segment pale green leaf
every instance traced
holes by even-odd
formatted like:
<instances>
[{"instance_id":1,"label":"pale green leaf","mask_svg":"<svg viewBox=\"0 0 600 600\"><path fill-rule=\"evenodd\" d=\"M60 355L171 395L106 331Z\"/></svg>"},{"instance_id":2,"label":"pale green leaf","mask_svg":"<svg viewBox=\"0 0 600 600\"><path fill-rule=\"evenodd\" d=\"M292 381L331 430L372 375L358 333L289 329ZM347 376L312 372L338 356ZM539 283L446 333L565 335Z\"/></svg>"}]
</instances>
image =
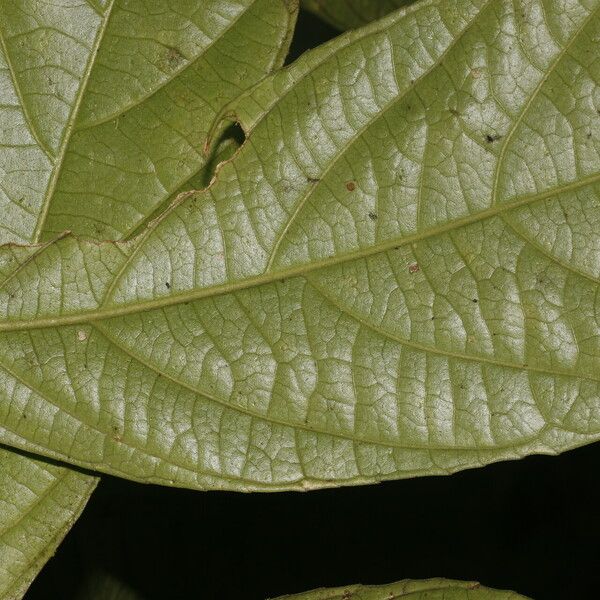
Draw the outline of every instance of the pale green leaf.
<instances>
[{"instance_id":1,"label":"pale green leaf","mask_svg":"<svg viewBox=\"0 0 600 600\"><path fill-rule=\"evenodd\" d=\"M426 580L405 580L392 584L377 586L367 586L357 585L334 588L325 588L293 595L280 596L277 600L395 600L399 599L412 600L527 600L524 596L508 591L499 591L484 587L475 582L464 582L438 578Z\"/></svg>"},{"instance_id":2,"label":"pale green leaf","mask_svg":"<svg viewBox=\"0 0 600 600\"><path fill-rule=\"evenodd\" d=\"M221 167L210 189L187 198L129 243L92 244L70 236L39 247L5 247L0 257L1 371L0 439L7 444L133 479L199 488L254 489L301 489L443 473L534 453L556 453L600 438L600 229L600 0L426 0L304 55L296 64L268 78L224 112L239 120L249 136L236 158Z\"/></svg>"},{"instance_id":3,"label":"pale green leaf","mask_svg":"<svg viewBox=\"0 0 600 600\"><path fill-rule=\"evenodd\" d=\"M84 3L69 0L58 5L21 0L0 3L0 242L37 240L53 229L70 229L99 236L121 235L140 226L142 218L155 216L181 192L206 186L216 163L231 157L233 143L226 138L215 154L205 156L206 131L221 106L283 61L297 10L293 3L260 1L157 3L108 1ZM50 497L42 497L35 511L43 516L46 530L42 535L30 525L9 535L20 535L20 546L0 560L3 567L0 591L11 589L11 597L23 591L79 513L58 512L54 506L84 505L97 480L52 466L49 472L24 457L4 452L0 456L0 466L7 482L18 465L18 484L5 487L6 493L23 494L26 489L42 491L48 480L55 477ZM11 514L16 522L21 497L7 495L4 501L13 503ZM253 55L239 53L240 46Z\"/></svg>"},{"instance_id":4,"label":"pale green leaf","mask_svg":"<svg viewBox=\"0 0 600 600\"><path fill-rule=\"evenodd\" d=\"M0 242L47 239L55 232L69 230L101 239L122 238L196 175L207 161L203 149L209 127L220 108L284 60L298 8L289 0L190 0L185 2L125 0L42 2L34 0L0 0Z\"/></svg>"},{"instance_id":5,"label":"pale green leaf","mask_svg":"<svg viewBox=\"0 0 600 600\"><path fill-rule=\"evenodd\" d=\"M0 448L0 599L11 600L21 598L38 572L51 556L81 512L98 480L75 471L32 459Z\"/></svg>"},{"instance_id":6,"label":"pale green leaf","mask_svg":"<svg viewBox=\"0 0 600 600\"><path fill-rule=\"evenodd\" d=\"M399 8L406 7L416 0L302 0L302 6L337 28L343 30L356 28L378 19Z\"/></svg>"}]
</instances>

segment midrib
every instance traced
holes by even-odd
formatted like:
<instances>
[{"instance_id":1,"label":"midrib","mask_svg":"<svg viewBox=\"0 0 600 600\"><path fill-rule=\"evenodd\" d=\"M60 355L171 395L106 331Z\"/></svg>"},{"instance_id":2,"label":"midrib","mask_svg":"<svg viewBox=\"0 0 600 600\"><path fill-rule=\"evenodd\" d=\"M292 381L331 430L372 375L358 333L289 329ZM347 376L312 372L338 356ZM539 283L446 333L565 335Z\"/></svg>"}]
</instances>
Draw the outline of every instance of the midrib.
<instances>
[{"instance_id":1,"label":"midrib","mask_svg":"<svg viewBox=\"0 0 600 600\"><path fill-rule=\"evenodd\" d=\"M83 323L132 314L179 304L195 300L224 294L254 287L290 277L301 276L324 268L367 257L417 242L458 229L533 203L549 199L556 195L574 191L593 184L600 181L600 171L586 178L537 194L527 196L511 202L493 206L486 210L445 224L436 228L406 236L401 239L393 239L351 252L330 257L313 262L275 271L267 271L255 276L232 282L205 288L197 288L181 293L145 301L93 310L74 314L42 318L0 321L0 331L10 331L43 328Z\"/></svg>"}]
</instances>

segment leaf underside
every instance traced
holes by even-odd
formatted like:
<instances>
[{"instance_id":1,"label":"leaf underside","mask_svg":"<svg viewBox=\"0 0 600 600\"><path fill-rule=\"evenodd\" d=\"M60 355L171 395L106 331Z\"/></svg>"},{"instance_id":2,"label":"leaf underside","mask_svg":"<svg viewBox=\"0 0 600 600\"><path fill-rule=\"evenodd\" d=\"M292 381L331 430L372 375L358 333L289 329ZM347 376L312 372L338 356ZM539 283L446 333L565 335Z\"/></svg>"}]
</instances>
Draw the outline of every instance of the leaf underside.
<instances>
[{"instance_id":1,"label":"leaf underside","mask_svg":"<svg viewBox=\"0 0 600 600\"><path fill-rule=\"evenodd\" d=\"M97 482L96 478L71 470L23 456L12 451L0 449L0 599L11 600L21 598L40 569L51 556L83 509Z\"/></svg>"},{"instance_id":2,"label":"leaf underside","mask_svg":"<svg viewBox=\"0 0 600 600\"><path fill-rule=\"evenodd\" d=\"M202 489L263 490L300 489L445 473L537 452L556 453L600 437L600 236L600 56L599 0L425 0L369 26L341 36L263 81L224 111L245 128L247 140L234 159L221 167L211 188L181 200L159 221L127 243L93 244L72 236L38 247L5 246L0 256L0 330L1 442L26 450L133 479Z\"/></svg>"},{"instance_id":3,"label":"leaf underside","mask_svg":"<svg viewBox=\"0 0 600 600\"><path fill-rule=\"evenodd\" d=\"M67 229L98 239L121 239L133 231L145 217L189 185L208 162L203 150L209 128L220 109L284 60L296 13L285 0L195 0L182 4L162 0L149 7L146 2L117 0L41 4L34 0L0 0L0 171L2 178L0 185L0 242L24 242L48 239Z\"/></svg>"},{"instance_id":4,"label":"leaf underside","mask_svg":"<svg viewBox=\"0 0 600 600\"><path fill-rule=\"evenodd\" d=\"M302 593L278 597L274 600L447 600L527 600L525 597L509 591L499 591L484 587L475 582L464 582L438 578L426 580L405 580L391 584L376 586L355 585L336 588L324 588ZM127 587L124 583L107 573L97 572L89 580L80 596L81 600L144 600L143 596Z\"/></svg>"},{"instance_id":5,"label":"leaf underside","mask_svg":"<svg viewBox=\"0 0 600 600\"><path fill-rule=\"evenodd\" d=\"M183 6L173 3L112 0L52 3L0 1L0 242L30 242L57 236L52 232L68 229L96 237L122 237L144 227L144 221L159 215L178 193L206 187L217 163L230 157L237 144L226 137L210 155L203 151L208 130L221 107L283 62L297 13L292 3L261 0L219 1L192 0ZM82 510L97 482L97 478L2 449L0 453L0 599L20 598ZM4 387L0 392L0 403L7 409L9 400ZM252 53L252 59L239 51L240 47Z\"/></svg>"},{"instance_id":6,"label":"leaf underside","mask_svg":"<svg viewBox=\"0 0 600 600\"><path fill-rule=\"evenodd\" d=\"M484 587L475 582L464 582L437 578L426 580L405 580L392 584L377 586L368 586L356 585L329 589L325 588L298 594L279 597L277 600L395 600L399 599L412 600L526 600L525 597L509 591L499 591Z\"/></svg>"}]
</instances>

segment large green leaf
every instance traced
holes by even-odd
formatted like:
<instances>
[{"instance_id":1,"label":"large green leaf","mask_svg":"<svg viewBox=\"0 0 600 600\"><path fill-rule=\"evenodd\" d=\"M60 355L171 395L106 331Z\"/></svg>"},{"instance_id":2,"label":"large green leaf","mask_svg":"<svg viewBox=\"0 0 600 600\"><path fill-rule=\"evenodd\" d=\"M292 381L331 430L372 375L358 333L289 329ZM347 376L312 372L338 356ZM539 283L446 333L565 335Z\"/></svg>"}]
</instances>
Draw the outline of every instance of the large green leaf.
<instances>
[{"instance_id":1,"label":"large green leaf","mask_svg":"<svg viewBox=\"0 0 600 600\"><path fill-rule=\"evenodd\" d=\"M298 594L279 597L278 600L394 600L402 598L408 600L526 600L524 596L508 591L499 591L484 587L475 582L465 582L443 579L431 579L427 580L405 580L392 584L377 586L364 586L358 585L327 589L325 588Z\"/></svg>"},{"instance_id":2,"label":"large green leaf","mask_svg":"<svg viewBox=\"0 0 600 600\"><path fill-rule=\"evenodd\" d=\"M11 600L21 598L33 579L55 550L83 509L97 482L96 478L20 455L0 448L0 599Z\"/></svg>"},{"instance_id":3,"label":"large green leaf","mask_svg":"<svg viewBox=\"0 0 600 600\"><path fill-rule=\"evenodd\" d=\"M428 0L323 46L261 83L229 110L247 131L248 139L234 160L222 166L209 190L184 198L170 213L129 243L93 244L69 236L40 247L4 247L1 257L0 383L4 399L0 407L0 439L7 444L133 479L200 488L255 489L300 489L448 472L535 452L554 453L600 438L600 240L597 224L600 220L600 0Z\"/></svg>"},{"instance_id":4,"label":"large green leaf","mask_svg":"<svg viewBox=\"0 0 600 600\"><path fill-rule=\"evenodd\" d=\"M356 28L378 19L399 8L406 7L416 0L302 0L302 6L312 12L339 29L343 30Z\"/></svg>"},{"instance_id":5,"label":"large green leaf","mask_svg":"<svg viewBox=\"0 0 600 600\"><path fill-rule=\"evenodd\" d=\"M293 3L256 1L226 2L147 3L136 1L38 3L24 0L0 3L0 242L37 240L53 230L69 229L101 236L123 235L168 204L176 193L194 186L204 187L216 161L230 157L232 143L225 141L218 154L208 157L202 152L207 130L218 110L245 87L253 84L284 59L296 12ZM0 551L0 598L20 596L72 524L96 484L96 479L4 451L0 452L0 468L4 529ZM238 49L241 45L252 54L252 61Z\"/></svg>"},{"instance_id":6,"label":"large green leaf","mask_svg":"<svg viewBox=\"0 0 600 600\"><path fill-rule=\"evenodd\" d=\"M0 0L0 242L40 240L67 229L97 238L122 238L197 174L207 161L203 151L209 126L222 105L261 78L284 59L298 8L292 0L189 0L185 2L130 0L68 0L58 3L41 3L34 0Z\"/></svg>"}]
</instances>

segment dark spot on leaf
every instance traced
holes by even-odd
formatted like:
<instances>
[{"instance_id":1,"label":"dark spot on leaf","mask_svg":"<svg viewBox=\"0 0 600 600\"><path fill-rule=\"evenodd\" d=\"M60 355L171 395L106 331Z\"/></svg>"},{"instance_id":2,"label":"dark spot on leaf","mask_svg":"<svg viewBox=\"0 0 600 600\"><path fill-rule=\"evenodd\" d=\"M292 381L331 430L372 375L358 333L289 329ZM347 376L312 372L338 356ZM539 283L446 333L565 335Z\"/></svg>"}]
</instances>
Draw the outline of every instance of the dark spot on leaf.
<instances>
[{"instance_id":1,"label":"dark spot on leaf","mask_svg":"<svg viewBox=\"0 0 600 600\"><path fill-rule=\"evenodd\" d=\"M492 143L501 139L502 137L501 135L497 134L487 134L486 136L486 140L488 143Z\"/></svg>"},{"instance_id":2,"label":"dark spot on leaf","mask_svg":"<svg viewBox=\"0 0 600 600\"><path fill-rule=\"evenodd\" d=\"M477 298L473 298L472 301L473 303L477 303L478 301L478 299Z\"/></svg>"},{"instance_id":3,"label":"dark spot on leaf","mask_svg":"<svg viewBox=\"0 0 600 600\"><path fill-rule=\"evenodd\" d=\"M165 287L166 285L167 289L170 289L171 286L169 282L165 282Z\"/></svg>"},{"instance_id":4,"label":"dark spot on leaf","mask_svg":"<svg viewBox=\"0 0 600 600\"><path fill-rule=\"evenodd\" d=\"M592 136L592 132L588 132L587 135L587 139L591 139Z\"/></svg>"},{"instance_id":5,"label":"dark spot on leaf","mask_svg":"<svg viewBox=\"0 0 600 600\"><path fill-rule=\"evenodd\" d=\"M346 187L348 191L353 191L356 189L356 185L354 181L350 181L346 183Z\"/></svg>"},{"instance_id":6,"label":"dark spot on leaf","mask_svg":"<svg viewBox=\"0 0 600 600\"><path fill-rule=\"evenodd\" d=\"M458 117L460 116L460 113L456 110L451 108L449 111L453 116Z\"/></svg>"},{"instance_id":7,"label":"dark spot on leaf","mask_svg":"<svg viewBox=\"0 0 600 600\"><path fill-rule=\"evenodd\" d=\"M408 269L409 273L413 274L419 271L420 269L418 264L416 263L412 263L414 264L409 265Z\"/></svg>"},{"instance_id":8,"label":"dark spot on leaf","mask_svg":"<svg viewBox=\"0 0 600 600\"><path fill-rule=\"evenodd\" d=\"M369 212L368 215L370 219L374 221L377 220L378 216L377 214L373 212Z\"/></svg>"},{"instance_id":9,"label":"dark spot on leaf","mask_svg":"<svg viewBox=\"0 0 600 600\"><path fill-rule=\"evenodd\" d=\"M307 177L307 181L310 183L316 183L320 181L320 178L317 178Z\"/></svg>"}]
</instances>

